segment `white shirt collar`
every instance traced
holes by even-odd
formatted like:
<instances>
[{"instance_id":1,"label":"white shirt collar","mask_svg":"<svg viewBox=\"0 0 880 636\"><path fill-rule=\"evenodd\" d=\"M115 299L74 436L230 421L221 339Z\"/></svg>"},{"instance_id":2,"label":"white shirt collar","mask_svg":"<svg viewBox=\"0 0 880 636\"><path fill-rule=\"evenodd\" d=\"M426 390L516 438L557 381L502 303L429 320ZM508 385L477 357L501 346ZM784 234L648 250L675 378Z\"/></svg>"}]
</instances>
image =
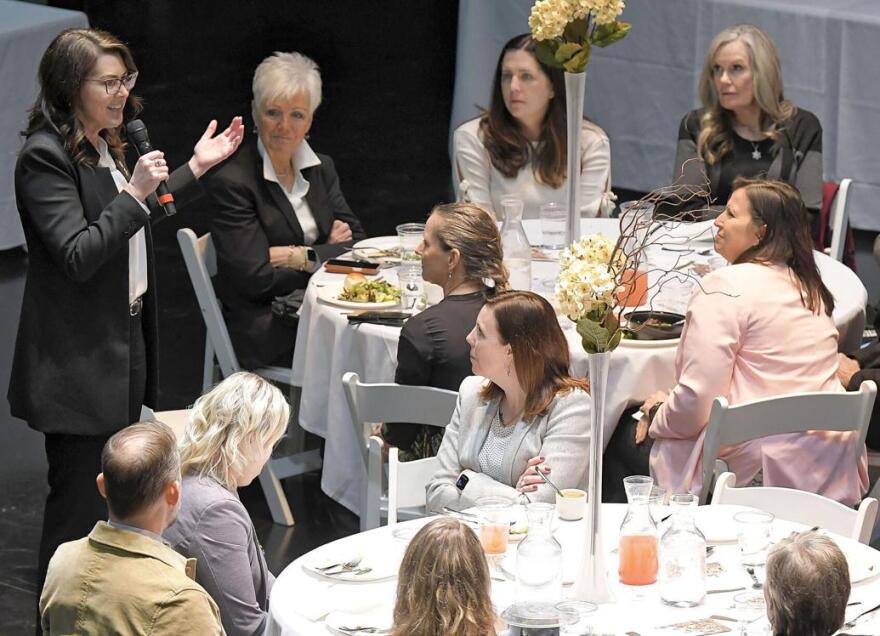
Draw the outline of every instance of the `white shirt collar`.
<instances>
[{"instance_id":1,"label":"white shirt collar","mask_svg":"<svg viewBox=\"0 0 880 636\"><path fill-rule=\"evenodd\" d=\"M293 161L295 168L295 172L299 173L304 169L322 164L319 158L311 148L305 139L299 143L299 145L294 154ZM279 183L277 175L271 160L267 160L267 152L261 140L258 135L257 144L258 152L263 162L263 177L268 181Z\"/></svg>"}]
</instances>

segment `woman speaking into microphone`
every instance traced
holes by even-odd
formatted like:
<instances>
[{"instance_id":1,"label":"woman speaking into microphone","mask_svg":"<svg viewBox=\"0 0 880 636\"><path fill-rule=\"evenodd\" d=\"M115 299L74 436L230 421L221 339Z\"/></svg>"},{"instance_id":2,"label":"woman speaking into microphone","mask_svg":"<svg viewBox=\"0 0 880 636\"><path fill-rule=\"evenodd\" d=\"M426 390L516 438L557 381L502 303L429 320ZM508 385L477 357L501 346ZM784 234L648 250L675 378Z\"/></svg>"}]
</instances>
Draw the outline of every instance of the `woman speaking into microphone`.
<instances>
[{"instance_id":1,"label":"woman speaking into microphone","mask_svg":"<svg viewBox=\"0 0 880 636\"><path fill-rule=\"evenodd\" d=\"M15 170L15 193L29 252L29 263L8 397L12 414L45 434L49 486L39 554L39 586L43 581L48 563L58 544L87 535L97 520L106 519L107 509L95 486L103 444L115 432L139 419L141 405L154 405L157 388L157 313L150 224L166 216L155 200L154 191L165 180L179 207L200 196L199 177L234 152L242 138L241 117L235 117L227 129L214 137L217 123L213 120L195 146L193 158L170 174L162 151L154 150L141 155L130 174L124 162L123 112L138 113L141 101L131 94L138 75L130 50L112 35L93 29L70 29L59 34L44 53L38 70L39 94L30 112L24 143Z\"/></svg>"}]
</instances>

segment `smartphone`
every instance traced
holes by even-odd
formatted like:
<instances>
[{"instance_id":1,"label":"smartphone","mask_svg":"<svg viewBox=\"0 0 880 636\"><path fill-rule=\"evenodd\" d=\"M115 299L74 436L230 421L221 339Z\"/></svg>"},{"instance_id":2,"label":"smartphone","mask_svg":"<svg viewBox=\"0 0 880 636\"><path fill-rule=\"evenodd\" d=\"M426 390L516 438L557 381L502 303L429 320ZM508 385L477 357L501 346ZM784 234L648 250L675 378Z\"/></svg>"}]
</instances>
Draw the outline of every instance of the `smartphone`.
<instances>
[{"instance_id":1,"label":"smartphone","mask_svg":"<svg viewBox=\"0 0 880 636\"><path fill-rule=\"evenodd\" d=\"M379 264L367 261L362 261L339 259L331 259L324 263L324 270L333 273L341 273L345 274L357 272L369 276L378 274L379 270Z\"/></svg>"}]
</instances>

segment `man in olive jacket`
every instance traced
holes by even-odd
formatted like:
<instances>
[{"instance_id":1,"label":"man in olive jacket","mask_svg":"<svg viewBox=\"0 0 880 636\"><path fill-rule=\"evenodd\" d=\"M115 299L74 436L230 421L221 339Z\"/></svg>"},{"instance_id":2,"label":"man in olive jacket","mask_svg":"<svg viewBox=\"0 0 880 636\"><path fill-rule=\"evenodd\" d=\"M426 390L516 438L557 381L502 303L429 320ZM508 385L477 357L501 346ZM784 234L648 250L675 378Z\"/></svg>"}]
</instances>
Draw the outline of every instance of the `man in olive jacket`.
<instances>
[{"instance_id":1,"label":"man in olive jacket","mask_svg":"<svg viewBox=\"0 0 880 636\"><path fill-rule=\"evenodd\" d=\"M180 500L180 466L174 433L165 425L157 422L145 422L129 426L111 437L103 449L97 487L107 502L110 520L98 522L88 537L62 544L51 559L40 602L41 623L44 635L85 634L188 634L211 635L223 634L218 608L204 589L194 581L195 560L189 561L162 542L161 534L176 518Z\"/></svg>"}]
</instances>

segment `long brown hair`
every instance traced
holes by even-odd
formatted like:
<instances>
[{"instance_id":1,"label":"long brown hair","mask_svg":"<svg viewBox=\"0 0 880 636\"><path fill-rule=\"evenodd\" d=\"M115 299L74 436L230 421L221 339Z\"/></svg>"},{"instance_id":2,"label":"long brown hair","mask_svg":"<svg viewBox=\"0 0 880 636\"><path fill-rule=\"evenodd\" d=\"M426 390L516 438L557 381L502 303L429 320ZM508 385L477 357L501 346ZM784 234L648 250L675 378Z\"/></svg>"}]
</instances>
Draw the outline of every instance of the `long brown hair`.
<instances>
[{"instance_id":1,"label":"long brown hair","mask_svg":"<svg viewBox=\"0 0 880 636\"><path fill-rule=\"evenodd\" d=\"M408 546L400 567L394 616L393 636L495 636L494 625L495 617L490 595L491 585L487 563L479 540L471 529L455 519L441 518L427 524L417 533Z\"/></svg>"},{"instance_id":2,"label":"long brown hair","mask_svg":"<svg viewBox=\"0 0 880 636\"><path fill-rule=\"evenodd\" d=\"M736 263L752 262L783 263L787 265L796 279L804 306L815 314L823 310L828 316L832 315L834 304L833 296L822 281L813 254L809 216L798 191L791 185L782 181L739 177L733 181L732 190L744 189L751 207L752 220L755 225L764 226L765 232L758 244L748 249L736 259Z\"/></svg>"},{"instance_id":3,"label":"long brown hair","mask_svg":"<svg viewBox=\"0 0 880 636\"><path fill-rule=\"evenodd\" d=\"M721 31L711 42L705 59L699 84L699 92L705 111L700 121L701 126L697 144L698 153L708 164L714 164L733 149L733 118L731 113L721 107L714 83L714 72L715 56L720 48L735 41L741 41L747 50L752 73L752 87L754 97L761 111L761 129L764 137L776 141L781 137L781 130L785 122L793 117L797 110L793 103L785 99L780 64L777 49L768 35L758 27L748 24L739 24Z\"/></svg>"},{"instance_id":4,"label":"long brown hair","mask_svg":"<svg viewBox=\"0 0 880 636\"><path fill-rule=\"evenodd\" d=\"M507 291L487 300L486 306L492 310L502 342L511 346L517 378L526 396L524 419L528 420L544 415L558 394L564 394L574 389L589 391L589 383L569 376L570 356L568 345L552 306L542 297L530 291ZM491 382L481 391L481 398L485 400L501 397L502 389Z\"/></svg>"},{"instance_id":5,"label":"long brown hair","mask_svg":"<svg viewBox=\"0 0 880 636\"><path fill-rule=\"evenodd\" d=\"M80 105L81 91L84 81L93 70L101 54L119 55L128 73L137 72L130 49L114 36L98 29L67 29L58 34L43 54L38 71L39 93L29 112L27 129L21 134L28 136L47 125L56 131L64 141L65 149L75 163L95 165L98 159L87 152L87 142L84 130L76 115L76 109ZM121 128L102 130L101 134L117 164L124 168L124 154L125 144L120 134ZM141 111L141 99L131 94L126 103L126 114L135 115Z\"/></svg>"},{"instance_id":6,"label":"long brown hair","mask_svg":"<svg viewBox=\"0 0 880 636\"><path fill-rule=\"evenodd\" d=\"M467 280L478 282L484 285L485 295L489 296L508 288L508 274L503 265L503 250L497 224L492 216L477 204L462 202L438 205L431 212L442 219L436 232L437 239L444 250L458 249ZM486 280L491 280L494 286L486 286Z\"/></svg>"},{"instance_id":7,"label":"long brown hair","mask_svg":"<svg viewBox=\"0 0 880 636\"><path fill-rule=\"evenodd\" d=\"M505 44L498 59L494 76L490 108L481 116L480 129L483 144L489 155L492 165L505 177L514 178L521 169L531 162L536 181L554 188L560 187L566 178L566 133L565 88L562 70L544 65L535 55L536 42L528 33L513 38ZM531 54L552 84L554 96L550 101L542 126L540 140L534 150L504 103L501 86L501 79L503 60L507 51L522 50Z\"/></svg>"}]
</instances>

